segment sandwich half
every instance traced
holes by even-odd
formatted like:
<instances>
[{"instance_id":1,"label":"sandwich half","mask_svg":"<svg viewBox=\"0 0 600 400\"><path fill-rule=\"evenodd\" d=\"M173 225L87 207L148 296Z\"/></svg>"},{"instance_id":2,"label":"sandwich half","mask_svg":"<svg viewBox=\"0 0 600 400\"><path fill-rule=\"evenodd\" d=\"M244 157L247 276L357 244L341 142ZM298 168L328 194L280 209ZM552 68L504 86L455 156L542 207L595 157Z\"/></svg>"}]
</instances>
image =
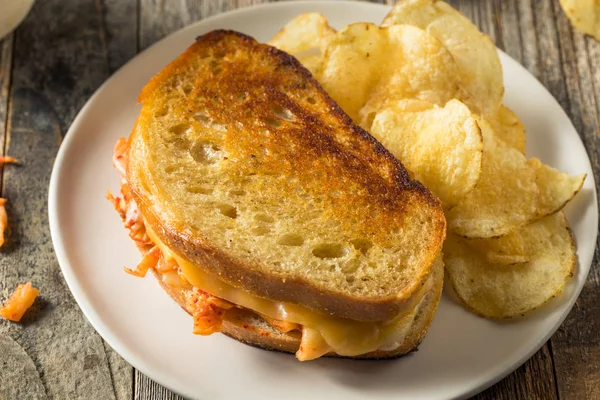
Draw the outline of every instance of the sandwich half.
<instances>
[{"instance_id":1,"label":"sandwich half","mask_svg":"<svg viewBox=\"0 0 600 400\"><path fill-rule=\"evenodd\" d=\"M445 220L440 203L421 183L411 180L406 170L379 142L352 122L300 63L290 55L236 32L217 30L198 38L193 45L149 82L138 97L143 106L131 136L116 143L114 162L122 177L120 198L108 194L144 257L136 269L127 271L141 277L151 270L167 293L194 317L194 333L204 335L221 332L249 345L294 353L302 361L329 355L364 358L391 358L417 349L435 313L442 289L443 269L440 253L445 234Z\"/></svg>"}]
</instances>

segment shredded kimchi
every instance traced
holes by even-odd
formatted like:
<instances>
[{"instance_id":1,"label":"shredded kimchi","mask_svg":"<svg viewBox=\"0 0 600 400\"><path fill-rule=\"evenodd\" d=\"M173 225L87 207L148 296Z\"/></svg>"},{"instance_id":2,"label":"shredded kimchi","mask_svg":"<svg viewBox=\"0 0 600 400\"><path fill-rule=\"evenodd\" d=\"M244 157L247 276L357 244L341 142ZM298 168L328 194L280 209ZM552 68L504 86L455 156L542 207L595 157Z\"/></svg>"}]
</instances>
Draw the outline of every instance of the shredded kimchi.
<instances>
[{"instance_id":1,"label":"shredded kimchi","mask_svg":"<svg viewBox=\"0 0 600 400\"><path fill-rule=\"evenodd\" d=\"M25 313L33 304L40 291L32 286L31 282L27 282L26 284L19 284L18 286L4 306L0 308L0 316L11 321L19 322Z\"/></svg>"}]
</instances>

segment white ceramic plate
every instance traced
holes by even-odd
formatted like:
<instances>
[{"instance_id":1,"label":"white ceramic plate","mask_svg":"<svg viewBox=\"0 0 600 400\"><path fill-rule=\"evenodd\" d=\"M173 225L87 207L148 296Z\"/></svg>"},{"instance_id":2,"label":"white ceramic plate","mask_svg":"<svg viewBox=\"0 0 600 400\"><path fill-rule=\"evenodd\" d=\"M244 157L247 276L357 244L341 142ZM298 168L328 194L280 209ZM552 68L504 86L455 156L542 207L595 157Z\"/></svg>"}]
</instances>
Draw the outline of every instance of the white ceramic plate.
<instances>
[{"instance_id":1,"label":"white ceramic plate","mask_svg":"<svg viewBox=\"0 0 600 400\"><path fill-rule=\"evenodd\" d=\"M208 337L193 336L191 318L161 290L153 278L138 279L123 273L123 265L135 266L140 257L105 195L108 187L117 193L119 179L111 164L112 147L118 138L129 134L139 110L135 99L147 80L192 43L195 37L216 28L236 29L265 42L291 18L302 12L317 11L324 13L336 29L356 21L380 22L388 10L385 6L354 2L288 2L243 9L201 21L170 36L136 57L103 85L82 109L72 125L60 150L51 179L49 202L51 232L57 256L66 280L81 309L102 337L127 360L149 377L186 396L203 399L253 398L260 399L302 399L313 398L342 399L434 399L464 397L488 387L518 367L545 343L565 318L576 299L588 274L596 242L598 213L595 187L589 159L577 133L565 113L544 87L521 66L502 53L506 90L505 102L522 118L528 133L527 153L566 172L588 174L584 189L566 209L578 244L579 267L564 293L542 309L514 322L500 323L476 317L444 297L430 331L417 353L392 361L360 361L329 359L300 363L293 356L255 349L218 334Z\"/></svg>"}]
</instances>

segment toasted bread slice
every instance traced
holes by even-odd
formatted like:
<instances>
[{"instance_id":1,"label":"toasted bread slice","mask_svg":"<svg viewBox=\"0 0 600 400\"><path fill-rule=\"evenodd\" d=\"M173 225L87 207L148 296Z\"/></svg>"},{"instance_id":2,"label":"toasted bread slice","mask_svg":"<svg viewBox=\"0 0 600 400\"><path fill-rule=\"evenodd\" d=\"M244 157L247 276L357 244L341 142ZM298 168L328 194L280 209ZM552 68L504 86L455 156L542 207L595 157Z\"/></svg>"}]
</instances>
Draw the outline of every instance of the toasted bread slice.
<instances>
[{"instance_id":1,"label":"toasted bread slice","mask_svg":"<svg viewBox=\"0 0 600 400\"><path fill-rule=\"evenodd\" d=\"M294 331L283 333L271 326L258 315L247 309L237 309L233 308L226 313L223 322L221 332L230 337L246 344L265 349L291 353L296 353L299 348L302 336L300 331ZM346 358L376 359L395 358L415 350L424 338L434 317L441 296L443 285L444 267L440 257L433 267L433 284L430 291L426 293L418 305L418 309L403 341L397 348L389 350L378 350L353 357ZM185 300L185 289L170 286L163 281L159 273L155 270L151 270L164 290L188 313L192 314L193 310L188 308L188 304ZM333 352L325 356L342 357Z\"/></svg>"},{"instance_id":2,"label":"toasted bread slice","mask_svg":"<svg viewBox=\"0 0 600 400\"><path fill-rule=\"evenodd\" d=\"M412 298L428 277L445 237L445 219L439 202L421 183L411 180L406 170L385 148L344 113L297 60L283 52L232 31L214 31L203 36L147 84L138 99L144 104L129 142L127 177L145 221L171 250L228 283L260 297L299 304L326 314L362 321L388 320L413 305Z\"/></svg>"}]
</instances>

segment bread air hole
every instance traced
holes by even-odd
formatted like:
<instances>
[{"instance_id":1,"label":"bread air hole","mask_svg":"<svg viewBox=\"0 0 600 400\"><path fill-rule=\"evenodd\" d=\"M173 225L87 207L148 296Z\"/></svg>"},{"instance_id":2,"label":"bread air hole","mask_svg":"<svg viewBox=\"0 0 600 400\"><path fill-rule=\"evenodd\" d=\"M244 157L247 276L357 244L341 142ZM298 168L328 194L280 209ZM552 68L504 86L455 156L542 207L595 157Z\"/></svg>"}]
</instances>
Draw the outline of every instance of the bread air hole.
<instances>
[{"instance_id":1,"label":"bread air hole","mask_svg":"<svg viewBox=\"0 0 600 400\"><path fill-rule=\"evenodd\" d=\"M273 128L277 128L281 126L282 124L283 123L279 120L275 118L271 117L266 117L264 120L265 124L270 127Z\"/></svg>"},{"instance_id":2,"label":"bread air hole","mask_svg":"<svg viewBox=\"0 0 600 400\"><path fill-rule=\"evenodd\" d=\"M213 193L213 189L203 186L196 185L186 186L186 191L190 193L197 194L201 194L208 195Z\"/></svg>"},{"instance_id":3,"label":"bread air hole","mask_svg":"<svg viewBox=\"0 0 600 400\"><path fill-rule=\"evenodd\" d=\"M233 190L228 193L232 196L243 196L247 193L243 190Z\"/></svg>"},{"instance_id":4,"label":"bread air hole","mask_svg":"<svg viewBox=\"0 0 600 400\"><path fill-rule=\"evenodd\" d=\"M198 112L193 115L193 119L205 125L208 125L212 123L212 120L206 113L202 112Z\"/></svg>"},{"instance_id":5,"label":"bread air hole","mask_svg":"<svg viewBox=\"0 0 600 400\"><path fill-rule=\"evenodd\" d=\"M220 213L225 216L232 219L236 219L237 217L237 208L234 206L228 204L222 203L224 204L219 204L217 207Z\"/></svg>"},{"instance_id":6,"label":"bread air hole","mask_svg":"<svg viewBox=\"0 0 600 400\"><path fill-rule=\"evenodd\" d=\"M262 236L270 232L271 231L268 227L260 226L258 227L256 227L251 230L252 234L256 236Z\"/></svg>"},{"instance_id":7,"label":"bread air hole","mask_svg":"<svg viewBox=\"0 0 600 400\"><path fill-rule=\"evenodd\" d=\"M350 242L354 247L355 249L359 251L363 254L365 254L373 247L373 243L371 241L364 239L355 239L350 241Z\"/></svg>"},{"instance_id":8,"label":"bread air hole","mask_svg":"<svg viewBox=\"0 0 600 400\"><path fill-rule=\"evenodd\" d=\"M223 153L219 146L213 143L208 142L204 141L201 141L196 143L191 147L189 151L192 158L197 162L203 164L213 164L219 161L223 158Z\"/></svg>"},{"instance_id":9,"label":"bread air hole","mask_svg":"<svg viewBox=\"0 0 600 400\"><path fill-rule=\"evenodd\" d=\"M242 102L246 100L248 96L247 92L238 92L234 94L234 99L239 102Z\"/></svg>"},{"instance_id":10,"label":"bread air hole","mask_svg":"<svg viewBox=\"0 0 600 400\"><path fill-rule=\"evenodd\" d=\"M181 151L185 151L188 150L190 144L187 138L183 137L176 137L172 140L168 142L172 143L175 148Z\"/></svg>"},{"instance_id":11,"label":"bread air hole","mask_svg":"<svg viewBox=\"0 0 600 400\"><path fill-rule=\"evenodd\" d=\"M226 57L226 52L223 50L216 50L213 54L213 58L218 59L222 59ZM213 62L215 62L214 60Z\"/></svg>"},{"instance_id":12,"label":"bread air hole","mask_svg":"<svg viewBox=\"0 0 600 400\"><path fill-rule=\"evenodd\" d=\"M209 66L213 71L218 68L220 68L219 63L220 62L216 60L220 60L224 57L214 57L214 59L212 60L210 60Z\"/></svg>"},{"instance_id":13,"label":"bread air hole","mask_svg":"<svg viewBox=\"0 0 600 400\"><path fill-rule=\"evenodd\" d=\"M271 217L271 216L264 214L256 214L254 217L254 219L261 222L272 223L274 222L274 218Z\"/></svg>"},{"instance_id":14,"label":"bread air hole","mask_svg":"<svg viewBox=\"0 0 600 400\"><path fill-rule=\"evenodd\" d=\"M343 246L339 244L321 244L313 249L312 253L315 257L323 259L332 259L344 257L347 253L347 249Z\"/></svg>"},{"instance_id":15,"label":"bread air hole","mask_svg":"<svg viewBox=\"0 0 600 400\"><path fill-rule=\"evenodd\" d=\"M184 85L182 89L184 94L187 95L188 95L193 91L193 87L192 86L188 84L189 85Z\"/></svg>"},{"instance_id":16,"label":"bread air hole","mask_svg":"<svg viewBox=\"0 0 600 400\"><path fill-rule=\"evenodd\" d=\"M171 174L179 170L179 166L175 165L169 165L165 167L165 173L170 174Z\"/></svg>"},{"instance_id":17,"label":"bread air hole","mask_svg":"<svg viewBox=\"0 0 600 400\"><path fill-rule=\"evenodd\" d=\"M283 120L290 121L294 121L295 117L293 113L288 109L281 106L277 104L272 104L271 109L276 117Z\"/></svg>"},{"instance_id":18,"label":"bread air hole","mask_svg":"<svg viewBox=\"0 0 600 400\"><path fill-rule=\"evenodd\" d=\"M361 147L361 143L357 138L351 137L349 140L349 144L356 149L360 149Z\"/></svg>"},{"instance_id":19,"label":"bread air hole","mask_svg":"<svg viewBox=\"0 0 600 400\"><path fill-rule=\"evenodd\" d=\"M340 266L342 270L345 274L349 274L353 273L359 268L360 264L361 264L359 259L355 258L351 258L340 263Z\"/></svg>"},{"instance_id":20,"label":"bread air hole","mask_svg":"<svg viewBox=\"0 0 600 400\"><path fill-rule=\"evenodd\" d=\"M225 125L217 123L211 123L210 126L210 128L218 132L223 132L221 133L227 132L227 128Z\"/></svg>"},{"instance_id":21,"label":"bread air hole","mask_svg":"<svg viewBox=\"0 0 600 400\"><path fill-rule=\"evenodd\" d=\"M309 104L314 104L312 105L316 104L316 99L312 97L307 97L306 100Z\"/></svg>"},{"instance_id":22,"label":"bread air hole","mask_svg":"<svg viewBox=\"0 0 600 400\"><path fill-rule=\"evenodd\" d=\"M159 118L162 117L163 117L168 114L169 110L169 108L167 107L161 107L155 111L154 115Z\"/></svg>"},{"instance_id":23,"label":"bread air hole","mask_svg":"<svg viewBox=\"0 0 600 400\"><path fill-rule=\"evenodd\" d=\"M212 71L213 75L217 75L223 71L223 69L219 64L217 61L213 60L210 63L210 67Z\"/></svg>"},{"instance_id":24,"label":"bread air hole","mask_svg":"<svg viewBox=\"0 0 600 400\"><path fill-rule=\"evenodd\" d=\"M295 234L288 234L284 235L279 239L277 243L281 245L290 246L299 246L303 245L304 241L303 237L299 235Z\"/></svg>"},{"instance_id":25,"label":"bread air hole","mask_svg":"<svg viewBox=\"0 0 600 400\"><path fill-rule=\"evenodd\" d=\"M191 125L185 123L181 124L175 125L169 128L169 132L173 135L180 136L186 133L189 128L190 130L190 126Z\"/></svg>"}]
</instances>

